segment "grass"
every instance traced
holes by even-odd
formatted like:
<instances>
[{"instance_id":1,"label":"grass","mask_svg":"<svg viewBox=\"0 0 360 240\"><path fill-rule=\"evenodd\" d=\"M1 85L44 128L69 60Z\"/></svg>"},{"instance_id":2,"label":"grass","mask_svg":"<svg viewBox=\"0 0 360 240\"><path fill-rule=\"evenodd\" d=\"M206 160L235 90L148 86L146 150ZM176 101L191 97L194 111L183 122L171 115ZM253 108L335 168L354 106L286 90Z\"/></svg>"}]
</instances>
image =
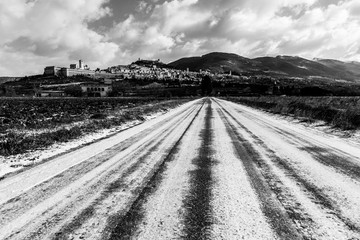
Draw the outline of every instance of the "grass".
<instances>
[{"instance_id":1,"label":"grass","mask_svg":"<svg viewBox=\"0 0 360 240\"><path fill-rule=\"evenodd\" d=\"M321 120L334 127L344 130L354 130L360 128L360 97L300 97L286 96L282 97L276 96L262 96L260 97L236 97L226 98L228 100L246 105L252 107L268 111L276 114L289 115L302 120L309 121Z\"/></svg>"},{"instance_id":2,"label":"grass","mask_svg":"<svg viewBox=\"0 0 360 240\"><path fill-rule=\"evenodd\" d=\"M109 129L113 127L119 126L128 121L137 120L143 121L145 116L153 113L173 108L192 99L156 100L142 100L137 102L133 99L127 103L123 98L116 105L116 100L102 99L97 99L87 105L78 101L80 99L72 99L76 102L73 102L68 98L64 104L63 100L58 99L60 104L55 110L51 110L51 106L56 106L56 102L50 101L50 108L46 107L46 100L39 102L41 107L35 105L30 101L27 105L22 99L20 110L11 112L8 108L6 112L7 119L15 119L15 121L9 121L2 125L0 133L0 156L6 156L24 153L28 151L45 148L57 142L66 142L96 131L104 129ZM66 115L65 119L60 117L49 120L47 116L49 114L60 116ZM15 118L17 116L26 120L27 124L19 124L20 120ZM105 108L97 107L105 104L109 104L110 101L113 106ZM66 111L73 107L72 114ZM82 104L76 109L76 103ZM33 109L27 112L24 108ZM12 99L14 103L18 102ZM23 113L19 115L19 111Z\"/></svg>"}]
</instances>

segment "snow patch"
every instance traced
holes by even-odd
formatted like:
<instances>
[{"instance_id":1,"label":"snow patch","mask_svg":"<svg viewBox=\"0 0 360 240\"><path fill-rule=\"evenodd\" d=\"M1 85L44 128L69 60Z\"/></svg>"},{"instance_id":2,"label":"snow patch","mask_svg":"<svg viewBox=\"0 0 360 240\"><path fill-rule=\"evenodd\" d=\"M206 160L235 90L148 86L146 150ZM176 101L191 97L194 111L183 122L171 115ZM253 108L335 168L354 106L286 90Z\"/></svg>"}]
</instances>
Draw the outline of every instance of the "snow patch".
<instances>
[{"instance_id":1,"label":"snow patch","mask_svg":"<svg viewBox=\"0 0 360 240\"><path fill-rule=\"evenodd\" d=\"M138 120L134 120L112 128L99 130L95 132L87 134L79 138L71 140L67 142L55 143L47 148L34 150L22 154L18 154L5 157L0 155L0 178L1 178L10 173L18 171L27 167L29 167L56 156L65 153L74 149L82 146L87 145L100 139L105 138L119 132L132 127L139 124L144 121ZM157 112L143 117L145 122L155 118L165 113L163 112Z\"/></svg>"}]
</instances>

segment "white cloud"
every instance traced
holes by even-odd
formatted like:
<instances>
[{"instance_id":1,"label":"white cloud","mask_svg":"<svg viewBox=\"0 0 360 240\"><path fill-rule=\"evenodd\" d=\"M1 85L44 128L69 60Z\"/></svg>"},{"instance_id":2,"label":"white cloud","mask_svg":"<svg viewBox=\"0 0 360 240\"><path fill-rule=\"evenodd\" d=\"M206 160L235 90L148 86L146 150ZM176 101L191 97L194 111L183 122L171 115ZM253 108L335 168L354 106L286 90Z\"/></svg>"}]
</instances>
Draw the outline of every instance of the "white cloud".
<instances>
[{"instance_id":1,"label":"white cloud","mask_svg":"<svg viewBox=\"0 0 360 240\"><path fill-rule=\"evenodd\" d=\"M296 21L290 16L280 16L276 14L283 8L296 8L297 14L303 9L308 9L317 1L315 0L228 0L170 0L157 5L150 16L145 21L132 16L116 25L108 34L108 38L118 43L124 54L122 56L124 60L130 61L136 58L135 56L149 56L155 58L162 56L165 61L175 60L182 52L184 56L202 54L208 51L228 51L252 57L258 55L272 54L279 50L277 46L288 46L280 41L291 42L293 34L291 29L296 26ZM152 34L146 29L151 29ZM292 45L292 49L298 47Z\"/></svg>"},{"instance_id":2,"label":"white cloud","mask_svg":"<svg viewBox=\"0 0 360 240\"><path fill-rule=\"evenodd\" d=\"M111 60L115 57L115 53L118 49L117 45L111 42L104 41L104 37L88 28L87 23L111 14L111 9L102 6L108 0L53 0L51 1L45 0L28 1L24 0L0 1L0 29L1 33L0 44L0 62L7 62L8 67L0 72L0 75L16 75L36 72L41 73L42 69L47 65L67 65L78 58L83 58L89 65L94 64L103 64Z\"/></svg>"},{"instance_id":3,"label":"white cloud","mask_svg":"<svg viewBox=\"0 0 360 240\"><path fill-rule=\"evenodd\" d=\"M232 52L249 57L284 54L298 55L309 58L316 57L360 60L360 4L358 0L212 0L163 0L139 1L136 9L124 19L113 24L110 30L103 32L104 36L89 29L87 23L111 15L113 11L103 5L108 0L37 0L26 3L26 0L13 0L0 3L0 28L1 32L0 45L0 60L9 59L8 64L19 63L29 70L40 64L60 64L81 57L96 65L126 64L138 58L161 58L166 62L185 56L199 55L214 51L223 51ZM1 66L0 75L4 75L4 69L12 69L7 72L12 73L17 69L10 66L5 68Z\"/></svg>"},{"instance_id":4,"label":"white cloud","mask_svg":"<svg viewBox=\"0 0 360 240\"><path fill-rule=\"evenodd\" d=\"M323 57L345 59L349 58L360 60L360 25L359 20L360 6L357 0L322 2L315 0L222 0L190 0L186 1L172 0L157 6L153 14L143 25L159 26L157 34L175 39L175 45L168 45L168 54L163 55L165 59L172 60L182 51L186 56L190 53L194 55L206 53L206 51L228 51L251 57L266 55L288 54L299 55L310 58L315 57ZM141 55L143 45L139 43L136 49L136 54ZM290 12L286 15L278 15L284 7ZM142 26L141 22L133 19L137 26ZM155 47L152 56L158 54ZM177 40L181 34L181 41ZM140 29L139 34L143 36Z\"/></svg>"},{"instance_id":5,"label":"white cloud","mask_svg":"<svg viewBox=\"0 0 360 240\"><path fill-rule=\"evenodd\" d=\"M140 1L138 5L137 10L139 12L147 12L147 8L148 9L151 9L147 7L149 7L149 4L148 3L144 1Z\"/></svg>"},{"instance_id":6,"label":"white cloud","mask_svg":"<svg viewBox=\"0 0 360 240\"><path fill-rule=\"evenodd\" d=\"M326 8L322 7L317 7L307 10L304 15L292 23L291 31L285 34L282 41L276 50L280 52L285 52L291 54L299 54L303 56L311 58L311 57L334 58L345 60L351 59L356 60L360 60L360 56L357 52L360 46L360 30L359 19L352 16L353 5L357 1L347 1L345 2L340 2L337 5L333 4L327 5Z\"/></svg>"}]
</instances>

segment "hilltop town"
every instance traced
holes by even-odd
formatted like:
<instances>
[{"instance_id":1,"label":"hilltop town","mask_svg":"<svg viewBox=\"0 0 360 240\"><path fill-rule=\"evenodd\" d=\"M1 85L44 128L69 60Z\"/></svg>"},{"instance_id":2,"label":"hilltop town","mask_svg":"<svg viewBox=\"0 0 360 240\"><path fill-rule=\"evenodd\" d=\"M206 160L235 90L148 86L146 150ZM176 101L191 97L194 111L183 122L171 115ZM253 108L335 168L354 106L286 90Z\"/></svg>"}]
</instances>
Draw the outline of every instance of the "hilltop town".
<instances>
[{"instance_id":1,"label":"hilltop town","mask_svg":"<svg viewBox=\"0 0 360 240\"><path fill-rule=\"evenodd\" d=\"M101 70L98 68L95 70L91 70L90 67L84 64L83 60L79 60L79 64L70 64L69 68L66 67L50 66L45 67L44 72L44 76L57 76L70 77L80 75L84 76L101 78L102 77L109 78L132 79L136 79L151 78L156 80L187 79L193 79L198 76L196 72L191 72L187 69L186 71L178 70L171 68L165 64L160 61L160 59L156 60L143 60L139 58L137 61L129 65L121 65L109 67Z\"/></svg>"},{"instance_id":2,"label":"hilltop town","mask_svg":"<svg viewBox=\"0 0 360 240\"><path fill-rule=\"evenodd\" d=\"M68 67L52 66L46 66L42 75L28 76L16 80L18 81L4 83L0 91L0 95L11 96L61 97L74 96L96 97L117 96L143 96L148 95L165 96L197 94L196 90L200 83L201 78L205 72L193 72L188 70L180 70L172 68L163 63L159 60L144 60L140 59L128 65L120 65L109 67L105 69L92 69L80 59L77 64L73 63Z\"/></svg>"},{"instance_id":3,"label":"hilltop town","mask_svg":"<svg viewBox=\"0 0 360 240\"><path fill-rule=\"evenodd\" d=\"M206 75L210 76L223 82L229 82L240 79L236 76L231 76L231 72L222 74L218 73L214 73L208 70L190 71L189 68L183 70L177 69L160 61L160 59L154 60L146 60L140 59L128 65L118 65L109 67L105 69L91 69L83 60L79 60L78 63L71 63L69 67L51 66L46 66L42 75L26 76L15 81L4 83L0 89L0 95L7 96L24 96L47 97L96 97L129 96L154 96L158 97L185 96L195 96L201 94L200 89L200 85L202 78Z\"/></svg>"},{"instance_id":4,"label":"hilltop town","mask_svg":"<svg viewBox=\"0 0 360 240\"><path fill-rule=\"evenodd\" d=\"M204 76L210 77L211 81L209 94L220 96L235 96L244 95L248 96L271 95L318 95L360 95L360 86L356 76L360 74L357 69L358 63L346 63L330 60L319 60L311 61L297 57L281 56L274 58L267 57L254 59L248 59L234 54L220 53L211 53L200 57L184 58L168 64L163 63L160 59L154 60L139 59L128 65L117 65L102 69L89 67L83 60L69 64L69 67L53 66L45 66L43 74L12 79L0 85L0 96L66 97L107 97L132 96L177 97L202 95L201 83ZM332 75L326 74L332 65ZM347 71L340 70L346 67Z\"/></svg>"}]
</instances>

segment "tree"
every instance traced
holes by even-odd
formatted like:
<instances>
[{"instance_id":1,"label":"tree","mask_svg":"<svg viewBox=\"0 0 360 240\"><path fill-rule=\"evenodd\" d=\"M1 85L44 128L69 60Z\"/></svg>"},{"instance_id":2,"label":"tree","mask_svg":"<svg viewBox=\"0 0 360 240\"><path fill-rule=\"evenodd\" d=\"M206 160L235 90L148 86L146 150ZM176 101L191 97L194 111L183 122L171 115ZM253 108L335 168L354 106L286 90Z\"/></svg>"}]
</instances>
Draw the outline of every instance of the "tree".
<instances>
[{"instance_id":1,"label":"tree","mask_svg":"<svg viewBox=\"0 0 360 240\"><path fill-rule=\"evenodd\" d=\"M212 82L212 78L210 76L206 75L202 78L200 85L202 93L203 96L207 96L211 94L213 89Z\"/></svg>"}]
</instances>

